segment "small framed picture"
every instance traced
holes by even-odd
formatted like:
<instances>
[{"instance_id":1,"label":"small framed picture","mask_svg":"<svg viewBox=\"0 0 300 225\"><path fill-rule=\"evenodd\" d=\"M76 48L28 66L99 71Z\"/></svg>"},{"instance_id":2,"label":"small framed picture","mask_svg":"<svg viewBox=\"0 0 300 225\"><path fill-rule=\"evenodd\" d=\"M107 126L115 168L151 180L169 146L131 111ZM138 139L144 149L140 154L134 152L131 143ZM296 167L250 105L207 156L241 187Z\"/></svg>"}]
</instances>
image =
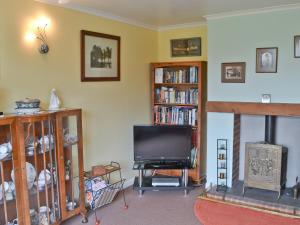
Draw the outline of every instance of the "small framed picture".
<instances>
[{"instance_id":1,"label":"small framed picture","mask_svg":"<svg viewBox=\"0 0 300 225\"><path fill-rule=\"evenodd\" d=\"M278 48L277 47L274 47L270 48L257 48L256 51L256 73L277 73L278 52Z\"/></svg>"},{"instance_id":2,"label":"small framed picture","mask_svg":"<svg viewBox=\"0 0 300 225\"><path fill-rule=\"evenodd\" d=\"M294 36L294 57L296 58L300 58L300 35L296 35L298 36Z\"/></svg>"},{"instance_id":3,"label":"small framed picture","mask_svg":"<svg viewBox=\"0 0 300 225\"><path fill-rule=\"evenodd\" d=\"M233 62L231 63L222 63L221 72L221 79L222 83L245 83L245 75L246 63L244 62Z\"/></svg>"},{"instance_id":4,"label":"small framed picture","mask_svg":"<svg viewBox=\"0 0 300 225\"><path fill-rule=\"evenodd\" d=\"M195 38L176 39L171 40L171 56L174 57L182 57L197 56L201 56L201 38L199 37L193 37Z\"/></svg>"},{"instance_id":5,"label":"small framed picture","mask_svg":"<svg viewBox=\"0 0 300 225\"><path fill-rule=\"evenodd\" d=\"M88 81L120 81L120 37L112 35L83 30L81 30L81 81L85 82Z\"/></svg>"}]
</instances>

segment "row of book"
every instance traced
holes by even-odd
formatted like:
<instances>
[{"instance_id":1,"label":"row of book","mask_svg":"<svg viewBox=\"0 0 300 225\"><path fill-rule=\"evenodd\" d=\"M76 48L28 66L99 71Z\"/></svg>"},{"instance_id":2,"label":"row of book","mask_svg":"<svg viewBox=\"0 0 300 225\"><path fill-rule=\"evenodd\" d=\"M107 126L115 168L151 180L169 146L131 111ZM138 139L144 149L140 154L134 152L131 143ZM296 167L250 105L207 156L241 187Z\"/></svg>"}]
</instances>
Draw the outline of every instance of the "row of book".
<instances>
[{"instance_id":1,"label":"row of book","mask_svg":"<svg viewBox=\"0 0 300 225\"><path fill-rule=\"evenodd\" d=\"M197 126L197 108L177 107L176 107L154 106L154 123L159 124L163 124L182 125L186 125Z\"/></svg>"},{"instance_id":2,"label":"row of book","mask_svg":"<svg viewBox=\"0 0 300 225\"><path fill-rule=\"evenodd\" d=\"M158 103L178 104L198 104L198 89L179 90L172 88L163 87L155 89L155 102Z\"/></svg>"},{"instance_id":3,"label":"row of book","mask_svg":"<svg viewBox=\"0 0 300 225\"><path fill-rule=\"evenodd\" d=\"M155 83L198 83L198 67L190 67L186 69L178 69L158 68L155 69Z\"/></svg>"}]
</instances>

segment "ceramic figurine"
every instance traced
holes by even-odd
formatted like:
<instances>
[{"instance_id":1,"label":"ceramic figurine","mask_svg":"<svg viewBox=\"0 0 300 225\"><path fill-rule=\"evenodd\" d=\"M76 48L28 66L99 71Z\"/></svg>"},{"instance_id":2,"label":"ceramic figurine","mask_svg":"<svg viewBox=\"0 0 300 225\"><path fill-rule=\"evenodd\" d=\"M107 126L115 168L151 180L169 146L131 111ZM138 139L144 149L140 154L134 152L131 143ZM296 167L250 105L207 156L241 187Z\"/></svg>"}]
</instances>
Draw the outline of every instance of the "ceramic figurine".
<instances>
[{"instance_id":1,"label":"ceramic figurine","mask_svg":"<svg viewBox=\"0 0 300 225\"><path fill-rule=\"evenodd\" d=\"M60 101L56 93L56 89L52 89L51 92L50 97L49 110L55 110L59 109L60 103Z\"/></svg>"},{"instance_id":2,"label":"ceramic figurine","mask_svg":"<svg viewBox=\"0 0 300 225\"><path fill-rule=\"evenodd\" d=\"M71 161L69 160L67 160L65 164L65 180L69 180L70 179L71 167Z\"/></svg>"}]
</instances>

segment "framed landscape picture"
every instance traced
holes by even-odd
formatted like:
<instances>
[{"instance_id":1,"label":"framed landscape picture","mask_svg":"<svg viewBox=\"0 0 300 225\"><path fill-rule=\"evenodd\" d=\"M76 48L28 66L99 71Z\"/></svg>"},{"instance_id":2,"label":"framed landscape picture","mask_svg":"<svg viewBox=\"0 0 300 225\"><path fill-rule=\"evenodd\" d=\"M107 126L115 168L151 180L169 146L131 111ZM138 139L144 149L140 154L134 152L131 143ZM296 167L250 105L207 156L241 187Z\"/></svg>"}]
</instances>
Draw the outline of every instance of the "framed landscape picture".
<instances>
[{"instance_id":1,"label":"framed landscape picture","mask_svg":"<svg viewBox=\"0 0 300 225\"><path fill-rule=\"evenodd\" d=\"M120 81L120 37L107 34L92 32L91 31L81 30L81 81Z\"/></svg>"},{"instance_id":2,"label":"framed landscape picture","mask_svg":"<svg viewBox=\"0 0 300 225\"><path fill-rule=\"evenodd\" d=\"M201 38L199 37L193 37L195 38L176 39L171 40L171 56L174 57L182 57L197 56L201 56Z\"/></svg>"},{"instance_id":3,"label":"framed landscape picture","mask_svg":"<svg viewBox=\"0 0 300 225\"><path fill-rule=\"evenodd\" d=\"M221 70L221 79L222 83L245 83L245 75L246 63L244 62L233 62L231 63L222 63Z\"/></svg>"},{"instance_id":4,"label":"framed landscape picture","mask_svg":"<svg viewBox=\"0 0 300 225\"><path fill-rule=\"evenodd\" d=\"M298 36L294 36L294 57L296 58L300 58L300 35L296 35Z\"/></svg>"},{"instance_id":5,"label":"framed landscape picture","mask_svg":"<svg viewBox=\"0 0 300 225\"><path fill-rule=\"evenodd\" d=\"M277 73L277 69L278 53L278 49L277 47L273 47L271 48L257 48L256 51L256 73Z\"/></svg>"}]
</instances>

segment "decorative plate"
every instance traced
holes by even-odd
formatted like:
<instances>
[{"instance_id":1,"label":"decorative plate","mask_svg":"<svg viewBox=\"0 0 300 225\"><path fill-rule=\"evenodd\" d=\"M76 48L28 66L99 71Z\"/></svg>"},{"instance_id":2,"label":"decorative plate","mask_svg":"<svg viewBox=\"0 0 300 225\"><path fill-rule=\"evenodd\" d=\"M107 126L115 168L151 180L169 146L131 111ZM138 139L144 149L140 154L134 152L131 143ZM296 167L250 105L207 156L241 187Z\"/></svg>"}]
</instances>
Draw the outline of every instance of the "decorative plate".
<instances>
[{"instance_id":1,"label":"decorative plate","mask_svg":"<svg viewBox=\"0 0 300 225\"><path fill-rule=\"evenodd\" d=\"M0 200L2 200L3 196L3 184L1 184L0 187ZM9 188L9 184L6 182L4 182L4 192L7 192Z\"/></svg>"},{"instance_id":2,"label":"decorative plate","mask_svg":"<svg viewBox=\"0 0 300 225\"><path fill-rule=\"evenodd\" d=\"M27 182L28 191L29 190L33 187L34 181L36 177L36 171L35 167L31 164L32 163L26 162L26 168ZM12 170L11 175L12 180L15 182L14 177L14 170Z\"/></svg>"},{"instance_id":3,"label":"decorative plate","mask_svg":"<svg viewBox=\"0 0 300 225\"><path fill-rule=\"evenodd\" d=\"M0 160L1 160L7 157L9 153L3 153L5 154L0 154Z\"/></svg>"},{"instance_id":4,"label":"decorative plate","mask_svg":"<svg viewBox=\"0 0 300 225\"><path fill-rule=\"evenodd\" d=\"M51 182L51 175L50 171L46 169L47 170L42 170L39 175L38 180L39 186L45 186L47 180L47 184L50 184ZM46 176L46 180L45 178Z\"/></svg>"}]
</instances>

